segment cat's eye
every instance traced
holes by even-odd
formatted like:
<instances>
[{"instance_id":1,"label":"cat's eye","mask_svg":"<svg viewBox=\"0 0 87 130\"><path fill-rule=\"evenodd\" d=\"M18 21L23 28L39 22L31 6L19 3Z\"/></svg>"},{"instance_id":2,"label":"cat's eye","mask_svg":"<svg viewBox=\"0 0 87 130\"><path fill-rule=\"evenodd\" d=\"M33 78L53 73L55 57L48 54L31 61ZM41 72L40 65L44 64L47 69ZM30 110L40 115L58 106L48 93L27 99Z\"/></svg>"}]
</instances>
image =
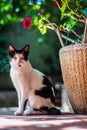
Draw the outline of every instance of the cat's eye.
<instances>
[{"instance_id":1,"label":"cat's eye","mask_svg":"<svg viewBox=\"0 0 87 130\"><path fill-rule=\"evenodd\" d=\"M14 57L15 61L17 58L15 55Z\"/></svg>"},{"instance_id":2,"label":"cat's eye","mask_svg":"<svg viewBox=\"0 0 87 130\"><path fill-rule=\"evenodd\" d=\"M24 60L24 57L22 57L21 60Z\"/></svg>"}]
</instances>

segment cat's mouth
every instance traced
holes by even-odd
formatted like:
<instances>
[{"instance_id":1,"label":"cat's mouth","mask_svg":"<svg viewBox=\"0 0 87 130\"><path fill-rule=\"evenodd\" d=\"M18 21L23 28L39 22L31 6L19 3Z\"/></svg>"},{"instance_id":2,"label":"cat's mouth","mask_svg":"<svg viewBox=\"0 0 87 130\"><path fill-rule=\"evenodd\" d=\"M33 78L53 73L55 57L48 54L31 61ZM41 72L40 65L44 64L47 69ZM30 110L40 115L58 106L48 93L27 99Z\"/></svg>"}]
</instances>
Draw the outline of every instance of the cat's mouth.
<instances>
[{"instance_id":1,"label":"cat's mouth","mask_svg":"<svg viewBox=\"0 0 87 130\"><path fill-rule=\"evenodd\" d=\"M20 63L18 66L21 67Z\"/></svg>"},{"instance_id":2,"label":"cat's mouth","mask_svg":"<svg viewBox=\"0 0 87 130\"><path fill-rule=\"evenodd\" d=\"M19 68L20 67L23 65L19 63L17 64Z\"/></svg>"}]
</instances>

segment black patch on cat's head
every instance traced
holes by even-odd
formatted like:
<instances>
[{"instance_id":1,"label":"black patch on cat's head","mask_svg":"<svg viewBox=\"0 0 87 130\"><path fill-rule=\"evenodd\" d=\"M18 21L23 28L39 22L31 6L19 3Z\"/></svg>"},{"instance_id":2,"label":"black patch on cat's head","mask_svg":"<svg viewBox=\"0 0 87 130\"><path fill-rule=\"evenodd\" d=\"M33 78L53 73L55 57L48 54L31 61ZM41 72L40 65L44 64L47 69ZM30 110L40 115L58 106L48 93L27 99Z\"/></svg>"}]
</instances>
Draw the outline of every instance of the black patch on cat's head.
<instances>
[{"instance_id":1,"label":"black patch on cat's head","mask_svg":"<svg viewBox=\"0 0 87 130\"><path fill-rule=\"evenodd\" d=\"M10 57L13 57L15 54L15 50L16 50L13 45L10 44L8 47L8 52Z\"/></svg>"},{"instance_id":2,"label":"black patch on cat's head","mask_svg":"<svg viewBox=\"0 0 87 130\"><path fill-rule=\"evenodd\" d=\"M30 47L30 45L28 43L21 51L25 58L26 61L28 58Z\"/></svg>"},{"instance_id":3,"label":"black patch on cat's head","mask_svg":"<svg viewBox=\"0 0 87 130\"><path fill-rule=\"evenodd\" d=\"M16 49L13 45L10 44L8 47L8 52L10 57L14 57L15 54L23 54L25 60L29 59L28 58L29 51L30 47L30 45L28 43L24 48L20 49Z\"/></svg>"}]
</instances>

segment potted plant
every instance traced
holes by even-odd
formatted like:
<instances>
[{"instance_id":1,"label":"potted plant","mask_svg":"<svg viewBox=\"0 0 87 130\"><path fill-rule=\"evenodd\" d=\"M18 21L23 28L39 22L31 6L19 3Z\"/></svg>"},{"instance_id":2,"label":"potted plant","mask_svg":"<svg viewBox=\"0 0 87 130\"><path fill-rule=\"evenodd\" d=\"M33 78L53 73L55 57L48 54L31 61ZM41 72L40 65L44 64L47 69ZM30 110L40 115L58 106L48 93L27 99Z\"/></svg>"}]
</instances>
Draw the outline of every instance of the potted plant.
<instances>
[{"instance_id":1,"label":"potted plant","mask_svg":"<svg viewBox=\"0 0 87 130\"><path fill-rule=\"evenodd\" d=\"M51 29L56 32L57 35L62 47L59 52L61 66L63 77L64 82L69 98L75 113L87 113L87 43L87 19L86 21L87 8L86 10L87 3L86 1L76 0L78 1L72 0L55 0L50 3L54 2L53 3L56 9L55 14L57 10L59 15L60 13L61 15L59 16L55 15L55 19L51 19L52 17L52 16L49 12L48 14L46 13L45 15L45 10L44 10L40 8L38 13L39 17L34 18L34 25L36 25L42 34L46 33L46 29L48 28ZM81 33L84 32L84 34ZM57 18L60 17L59 19ZM85 27L85 32L84 30Z\"/></svg>"}]
</instances>

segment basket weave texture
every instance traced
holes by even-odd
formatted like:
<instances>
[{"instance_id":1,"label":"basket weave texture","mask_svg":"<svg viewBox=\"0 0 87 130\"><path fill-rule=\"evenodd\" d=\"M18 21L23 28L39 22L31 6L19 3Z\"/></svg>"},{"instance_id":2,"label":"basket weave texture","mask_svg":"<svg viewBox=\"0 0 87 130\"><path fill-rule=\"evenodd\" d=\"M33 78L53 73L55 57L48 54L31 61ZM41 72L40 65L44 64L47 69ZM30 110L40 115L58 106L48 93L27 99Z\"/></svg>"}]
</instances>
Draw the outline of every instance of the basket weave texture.
<instances>
[{"instance_id":1,"label":"basket weave texture","mask_svg":"<svg viewBox=\"0 0 87 130\"><path fill-rule=\"evenodd\" d=\"M83 113L81 114L87 113L87 44L80 44L76 45L72 45L65 47L61 48L59 53L61 66L63 77L64 82L70 101L72 106L76 114L77 113Z\"/></svg>"}]
</instances>

